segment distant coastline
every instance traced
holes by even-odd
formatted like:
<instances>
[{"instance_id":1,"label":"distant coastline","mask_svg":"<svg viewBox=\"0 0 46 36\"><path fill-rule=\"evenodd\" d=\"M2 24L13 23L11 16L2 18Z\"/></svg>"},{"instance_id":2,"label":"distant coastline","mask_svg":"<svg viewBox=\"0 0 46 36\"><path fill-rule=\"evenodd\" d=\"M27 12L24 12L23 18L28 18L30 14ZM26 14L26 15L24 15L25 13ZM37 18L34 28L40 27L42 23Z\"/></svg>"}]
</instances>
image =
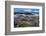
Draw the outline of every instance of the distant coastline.
<instances>
[{"instance_id":1,"label":"distant coastline","mask_svg":"<svg viewBox=\"0 0 46 36\"><path fill-rule=\"evenodd\" d=\"M35 14L39 14L39 12L30 12L32 13L28 12L14 12L14 14L27 14L28 16L28 14L32 15Z\"/></svg>"}]
</instances>

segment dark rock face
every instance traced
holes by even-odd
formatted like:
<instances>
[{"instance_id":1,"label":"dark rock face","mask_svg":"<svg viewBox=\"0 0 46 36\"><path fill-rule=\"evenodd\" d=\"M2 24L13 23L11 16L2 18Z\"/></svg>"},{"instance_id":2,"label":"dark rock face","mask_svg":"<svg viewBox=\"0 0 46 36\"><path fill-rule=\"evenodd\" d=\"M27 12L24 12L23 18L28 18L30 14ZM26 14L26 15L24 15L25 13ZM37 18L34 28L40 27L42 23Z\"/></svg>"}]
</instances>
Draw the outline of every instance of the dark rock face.
<instances>
[{"instance_id":1,"label":"dark rock face","mask_svg":"<svg viewBox=\"0 0 46 36\"><path fill-rule=\"evenodd\" d=\"M29 15L21 14L18 14L14 15L14 22L17 26L17 23L21 23L23 21L28 21L30 23L31 21L31 25L39 26L39 16L37 15L38 16L34 15Z\"/></svg>"}]
</instances>

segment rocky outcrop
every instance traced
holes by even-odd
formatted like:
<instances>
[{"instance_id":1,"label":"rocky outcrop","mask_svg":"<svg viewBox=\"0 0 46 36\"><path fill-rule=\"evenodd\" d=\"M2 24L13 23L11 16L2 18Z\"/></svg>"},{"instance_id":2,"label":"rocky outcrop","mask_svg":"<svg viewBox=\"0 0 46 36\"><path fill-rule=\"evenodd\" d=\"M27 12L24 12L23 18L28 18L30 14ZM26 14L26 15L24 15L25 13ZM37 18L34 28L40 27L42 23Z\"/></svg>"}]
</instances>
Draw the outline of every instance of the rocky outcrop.
<instances>
[{"instance_id":1,"label":"rocky outcrop","mask_svg":"<svg viewBox=\"0 0 46 36\"><path fill-rule=\"evenodd\" d=\"M14 15L14 20L16 24L25 22L26 23L37 26L39 26L39 16L37 15L29 15L21 14L18 14Z\"/></svg>"}]
</instances>

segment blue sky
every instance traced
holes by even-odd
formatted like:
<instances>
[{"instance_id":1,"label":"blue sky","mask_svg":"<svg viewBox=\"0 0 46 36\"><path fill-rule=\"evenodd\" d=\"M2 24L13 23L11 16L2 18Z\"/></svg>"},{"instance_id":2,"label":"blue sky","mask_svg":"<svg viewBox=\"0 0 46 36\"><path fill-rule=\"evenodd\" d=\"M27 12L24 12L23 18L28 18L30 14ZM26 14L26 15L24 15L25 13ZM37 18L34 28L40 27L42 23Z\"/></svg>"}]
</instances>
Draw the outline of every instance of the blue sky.
<instances>
[{"instance_id":1,"label":"blue sky","mask_svg":"<svg viewBox=\"0 0 46 36\"><path fill-rule=\"evenodd\" d=\"M34 12L39 12L39 9L35 8L14 8L14 12L21 12L19 13L26 12L31 12L29 13Z\"/></svg>"}]
</instances>

